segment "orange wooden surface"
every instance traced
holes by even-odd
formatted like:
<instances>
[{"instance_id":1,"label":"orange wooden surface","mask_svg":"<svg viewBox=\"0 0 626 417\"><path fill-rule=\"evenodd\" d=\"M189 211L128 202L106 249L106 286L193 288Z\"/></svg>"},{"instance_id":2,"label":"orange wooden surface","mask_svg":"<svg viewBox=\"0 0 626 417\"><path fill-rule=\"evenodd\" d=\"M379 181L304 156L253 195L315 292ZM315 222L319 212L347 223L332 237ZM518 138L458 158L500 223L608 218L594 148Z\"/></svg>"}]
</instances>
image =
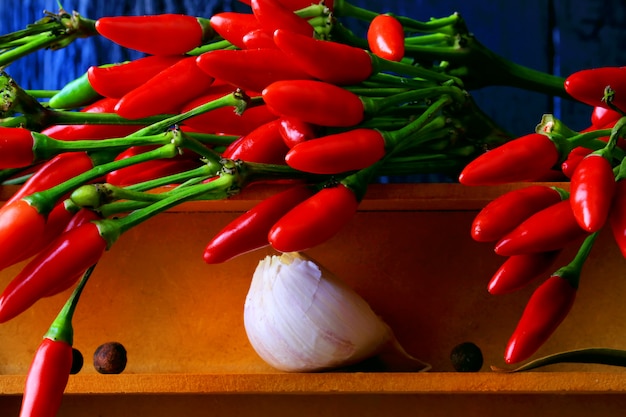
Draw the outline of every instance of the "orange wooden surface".
<instances>
[{"instance_id":1,"label":"orange wooden surface","mask_svg":"<svg viewBox=\"0 0 626 417\"><path fill-rule=\"evenodd\" d=\"M242 308L250 279L257 262L272 250L266 249L247 254L221 265L206 265L200 256L207 241L230 220L272 191L268 189L251 190L233 201L189 203L146 222L122 236L100 262L84 292L75 315L75 345L86 358L84 369L70 379L61 416L74 417L88 409L103 416L228 415L318 415L322 412L353 415L404 415L405 406L435 416L464 411L466 415L499 415L504 408L510 416L541 406L549 414L568 408L568 415L583 415L592 408L605 416L625 406L626 375L621 368L593 365L559 365L532 373L504 375L489 371L489 365L503 366L502 351L535 284L516 293L497 297L487 294L486 284L503 259L494 254L491 245L475 243L469 236L469 225L480 206L511 187L470 188L447 184L417 184L373 187L357 216L334 239L307 253L349 283L392 328L408 352L434 366L429 374L340 372L324 374L282 374L260 360L247 342L242 321ZM609 233L602 233L585 267L578 298L569 317L536 356L588 346L626 348L626 322L623 309L626 266ZM0 410L18 410L25 372L40 339L70 292L42 300L22 315L0 326ZM123 343L128 351L128 366L122 375L98 375L93 368L90 357L98 345L111 339ZM455 374L449 360L450 350L458 343L470 340L481 346L486 362L480 374ZM21 267L17 265L0 272L0 285L4 286ZM561 256L562 263L570 260L574 248Z\"/></svg>"}]
</instances>

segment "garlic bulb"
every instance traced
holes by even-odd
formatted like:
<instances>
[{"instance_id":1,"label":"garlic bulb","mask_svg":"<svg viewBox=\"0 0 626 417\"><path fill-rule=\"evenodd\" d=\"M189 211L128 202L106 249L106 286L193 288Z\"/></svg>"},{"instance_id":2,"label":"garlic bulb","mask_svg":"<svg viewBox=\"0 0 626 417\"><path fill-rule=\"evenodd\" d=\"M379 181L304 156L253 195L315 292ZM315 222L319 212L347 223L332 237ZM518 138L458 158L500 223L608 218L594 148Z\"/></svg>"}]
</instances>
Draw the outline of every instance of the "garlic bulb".
<instances>
[{"instance_id":1,"label":"garlic bulb","mask_svg":"<svg viewBox=\"0 0 626 417\"><path fill-rule=\"evenodd\" d=\"M282 371L297 372L320 371L350 365L389 350L399 354L404 365L410 363L412 370L424 370L428 366L405 353L396 340L390 328L372 310L365 300L339 279L326 271L322 271L316 263L297 253L284 253L279 256L268 256L260 261L254 273L244 308L244 324L249 341L259 356L271 366Z\"/></svg>"}]
</instances>

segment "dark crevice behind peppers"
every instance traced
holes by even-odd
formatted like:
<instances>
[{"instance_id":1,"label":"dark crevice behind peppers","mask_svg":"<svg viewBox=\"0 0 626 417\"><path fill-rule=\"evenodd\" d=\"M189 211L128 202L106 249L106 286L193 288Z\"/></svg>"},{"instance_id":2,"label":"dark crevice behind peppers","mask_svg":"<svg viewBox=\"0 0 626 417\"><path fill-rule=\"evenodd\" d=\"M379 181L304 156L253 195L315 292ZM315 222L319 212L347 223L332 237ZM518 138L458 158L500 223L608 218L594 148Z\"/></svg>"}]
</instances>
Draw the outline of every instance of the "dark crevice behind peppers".
<instances>
[{"instance_id":1,"label":"dark crevice behind peppers","mask_svg":"<svg viewBox=\"0 0 626 417\"><path fill-rule=\"evenodd\" d=\"M73 330L72 321L75 310L83 289L95 266L91 266L85 273L79 284L55 319L46 333L34 356L27 374L20 412L20 417L55 417L59 411L72 366L72 360Z\"/></svg>"}]
</instances>

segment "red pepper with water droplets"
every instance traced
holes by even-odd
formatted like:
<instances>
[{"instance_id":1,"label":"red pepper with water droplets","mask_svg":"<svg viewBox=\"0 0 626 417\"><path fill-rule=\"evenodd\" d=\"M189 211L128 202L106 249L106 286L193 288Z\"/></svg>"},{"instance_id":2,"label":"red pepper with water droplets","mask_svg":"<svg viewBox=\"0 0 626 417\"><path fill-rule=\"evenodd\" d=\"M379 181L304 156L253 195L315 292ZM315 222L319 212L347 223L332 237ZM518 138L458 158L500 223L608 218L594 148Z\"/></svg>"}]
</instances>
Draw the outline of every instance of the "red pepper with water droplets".
<instances>
[{"instance_id":1,"label":"red pepper with water droplets","mask_svg":"<svg viewBox=\"0 0 626 417\"><path fill-rule=\"evenodd\" d=\"M296 65L290 57L280 50L275 48L266 48L264 49L220 50L205 52L197 57L198 67L212 77L225 81L247 92L262 92L264 88L276 81L285 80L294 80L311 79L312 77Z\"/></svg>"},{"instance_id":2,"label":"red pepper with water droplets","mask_svg":"<svg viewBox=\"0 0 626 417\"><path fill-rule=\"evenodd\" d=\"M531 133L505 143L480 155L465 166L459 177L460 183L469 186L492 185L504 184L514 182L533 181L547 174L558 162L560 158L559 150L554 142L545 135L538 133Z\"/></svg>"},{"instance_id":3,"label":"red pepper with water droplets","mask_svg":"<svg viewBox=\"0 0 626 417\"><path fill-rule=\"evenodd\" d=\"M71 277L78 277L90 266L98 262L108 246L106 239L101 236L98 226L94 223L90 222L69 230L63 233L29 262L16 277L11 280L0 296L0 323L3 323L17 316L25 311L38 301Z\"/></svg>"},{"instance_id":4,"label":"red pepper with water droplets","mask_svg":"<svg viewBox=\"0 0 626 417\"><path fill-rule=\"evenodd\" d=\"M306 122L321 126L342 127L348 127L358 125L365 117L365 105L359 96L343 88L326 82L311 80L284 80L275 82L263 90L262 95L265 102L271 111L281 117L293 117L298 118Z\"/></svg>"},{"instance_id":5,"label":"red pepper with water droplets","mask_svg":"<svg viewBox=\"0 0 626 417\"><path fill-rule=\"evenodd\" d=\"M95 22L95 27L99 34L121 46L152 55L180 55L200 46L206 41L214 37L214 33L209 20L202 18L180 14L156 14L154 15L128 16L110 16L100 18Z\"/></svg>"},{"instance_id":6,"label":"red pepper with water droplets","mask_svg":"<svg viewBox=\"0 0 626 417\"><path fill-rule=\"evenodd\" d=\"M206 246L203 257L206 263L213 264L225 262L237 256L268 246L268 234L270 230L279 219L295 206L311 196L315 193L314 189L306 185L297 185L267 198L231 222L218 233Z\"/></svg>"},{"instance_id":7,"label":"red pepper with water droplets","mask_svg":"<svg viewBox=\"0 0 626 417\"><path fill-rule=\"evenodd\" d=\"M65 304L47 331L34 356L27 374L19 417L55 417L60 409L65 389L71 372L73 357L72 347L73 343L73 332L72 319L79 299L84 287L95 267L91 266L85 273L79 284Z\"/></svg>"},{"instance_id":8,"label":"red pepper with water droplets","mask_svg":"<svg viewBox=\"0 0 626 417\"><path fill-rule=\"evenodd\" d=\"M588 235L586 231L581 228L574 215L569 199L565 199L537 212L525 220L496 243L495 252L503 256L510 256L530 253L547 252L561 249L575 241Z\"/></svg>"},{"instance_id":9,"label":"red pepper with water droplets","mask_svg":"<svg viewBox=\"0 0 626 417\"><path fill-rule=\"evenodd\" d=\"M550 269L560 254L560 250L555 251L525 254L510 256L499 268L492 277L488 285L488 290L490 294L495 295L511 293L524 287L535 279L539 277Z\"/></svg>"},{"instance_id":10,"label":"red pepper with water droplets","mask_svg":"<svg viewBox=\"0 0 626 417\"><path fill-rule=\"evenodd\" d=\"M291 10L284 7L281 3L274 0L252 0L251 5L252 11L262 29L271 35L278 29L284 29L307 36L313 36L314 30L307 20L297 15Z\"/></svg>"},{"instance_id":11,"label":"red pepper with water droplets","mask_svg":"<svg viewBox=\"0 0 626 417\"><path fill-rule=\"evenodd\" d=\"M508 191L490 202L476 215L471 226L471 237L477 242L494 242L499 240L532 215L562 200L567 195L564 190L544 185L532 185L518 189Z\"/></svg>"},{"instance_id":12,"label":"red pepper with water droplets","mask_svg":"<svg viewBox=\"0 0 626 417\"><path fill-rule=\"evenodd\" d=\"M286 155L285 160L288 165L297 170L318 174L334 174L366 168L382 158L386 155L387 142L383 133L375 129L358 128L322 137L295 145Z\"/></svg>"},{"instance_id":13,"label":"red pepper with water droplets","mask_svg":"<svg viewBox=\"0 0 626 417\"><path fill-rule=\"evenodd\" d=\"M91 66L87 71L87 77L94 90L104 97L115 98L121 98L135 88L139 87L163 70L168 68L183 58L181 56L167 55L154 55L144 57L128 62L104 67L102 66Z\"/></svg>"},{"instance_id":14,"label":"red pepper with water droplets","mask_svg":"<svg viewBox=\"0 0 626 417\"><path fill-rule=\"evenodd\" d=\"M381 58L397 62L401 61L404 56L404 29L401 23L393 16L386 14L379 14L370 21L366 36L370 50L377 56Z\"/></svg>"},{"instance_id":15,"label":"red pepper with water droplets","mask_svg":"<svg viewBox=\"0 0 626 417\"><path fill-rule=\"evenodd\" d=\"M134 89L122 97L115 107L116 114L128 119L137 119L154 115L178 113L186 103L205 93L215 80L205 72L200 69L196 63L196 57L187 57L166 68L140 86Z\"/></svg>"}]
</instances>

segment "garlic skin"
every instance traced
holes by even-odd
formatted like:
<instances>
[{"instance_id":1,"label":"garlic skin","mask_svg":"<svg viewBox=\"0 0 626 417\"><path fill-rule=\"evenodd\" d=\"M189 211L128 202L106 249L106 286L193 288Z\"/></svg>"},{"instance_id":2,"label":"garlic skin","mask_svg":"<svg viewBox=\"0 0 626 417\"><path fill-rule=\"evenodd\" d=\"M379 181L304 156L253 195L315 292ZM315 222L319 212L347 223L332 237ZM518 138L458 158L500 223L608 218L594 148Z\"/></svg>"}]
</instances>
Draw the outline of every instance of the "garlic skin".
<instances>
[{"instance_id":1,"label":"garlic skin","mask_svg":"<svg viewBox=\"0 0 626 417\"><path fill-rule=\"evenodd\" d=\"M260 261L254 273L244 307L244 326L251 345L262 359L276 369L288 372L311 372L331 369L356 363L377 354L389 346L402 350L397 343L390 328L372 310L366 301L338 278L323 270L314 262L297 253L285 253L268 257ZM424 364L418 361L422 370Z\"/></svg>"}]
</instances>

